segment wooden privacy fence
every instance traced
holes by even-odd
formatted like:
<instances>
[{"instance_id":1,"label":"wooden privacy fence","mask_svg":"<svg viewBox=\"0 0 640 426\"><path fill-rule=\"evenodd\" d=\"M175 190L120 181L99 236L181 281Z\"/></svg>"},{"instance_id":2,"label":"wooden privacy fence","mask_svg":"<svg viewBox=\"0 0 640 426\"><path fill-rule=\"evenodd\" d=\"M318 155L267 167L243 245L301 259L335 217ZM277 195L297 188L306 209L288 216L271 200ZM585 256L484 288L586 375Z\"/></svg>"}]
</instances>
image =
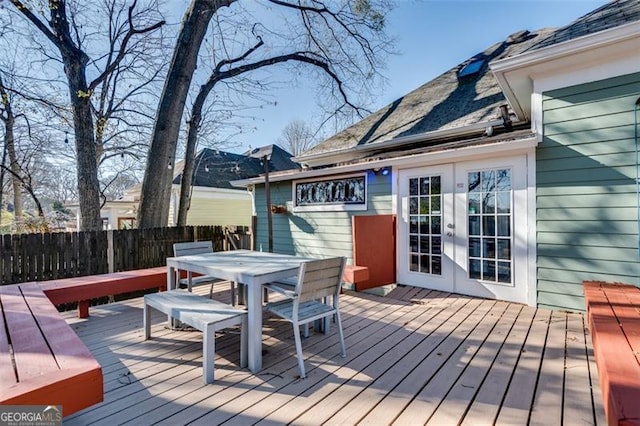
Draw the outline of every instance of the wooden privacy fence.
<instances>
[{"instance_id":1,"label":"wooden privacy fence","mask_svg":"<svg viewBox=\"0 0 640 426\"><path fill-rule=\"evenodd\" d=\"M250 228L245 226L188 226L178 227L58 233L22 234L1 235L0 258L1 285L34 281L42 281L162 266L166 264L166 258L173 256L173 243L177 242L211 240L215 251L244 248L251 249L251 235Z\"/></svg>"}]
</instances>

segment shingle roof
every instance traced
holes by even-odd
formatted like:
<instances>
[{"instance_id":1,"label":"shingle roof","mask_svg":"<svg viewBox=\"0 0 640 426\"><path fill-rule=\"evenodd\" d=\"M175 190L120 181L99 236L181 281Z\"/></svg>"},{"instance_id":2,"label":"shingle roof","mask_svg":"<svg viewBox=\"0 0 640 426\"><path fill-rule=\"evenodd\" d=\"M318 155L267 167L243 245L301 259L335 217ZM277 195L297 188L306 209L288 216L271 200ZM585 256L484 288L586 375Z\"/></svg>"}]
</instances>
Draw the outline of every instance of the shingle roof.
<instances>
[{"instance_id":1,"label":"shingle roof","mask_svg":"<svg viewBox=\"0 0 640 426\"><path fill-rule=\"evenodd\" d=\"M524 31L513 35L503 42L497 43L466 61L402 97L350 127L326 140L304 153L304 156L346 149L361 145L371 145L395 138L414 135L432 131L454 128L500 118L500 106L506 104L503 94L488 66L491 61L520 53L550 34L552 30L546 29L531 33ZM459 78L458 73L464 66L477 60L485 61L477 74Z\"/></svg>"},{"instance_id":2,"label":"shingle roof","mask_svg":"<svg viewBox=\"0 0 640 426\"><path fill-rule=\"evenodd\" d=\"M193 177L193 186L212 187L218 188L235 189L229 182L233 180L247 179L265 173L261 158L205 148L196 156ZM298 164L290 160L291 154L276 146L261 147L262 152L270 151L269 169L273 172L300 168ZM181 181L182 173L175 176L173 183L178 185Z\"/></svg>"},{"instance_id":3,"label":"shingle roof","mask_svg":"<svg viewBox=\"0 0 640 426\"><path fill-rule=\"evenodd\" d=\"M614 0L587 14L564 27L558 29L550 35L536 43L527 50L531 51L605 30L640 20L640 1L636 0Z\"/></svg>"}]
</instances>

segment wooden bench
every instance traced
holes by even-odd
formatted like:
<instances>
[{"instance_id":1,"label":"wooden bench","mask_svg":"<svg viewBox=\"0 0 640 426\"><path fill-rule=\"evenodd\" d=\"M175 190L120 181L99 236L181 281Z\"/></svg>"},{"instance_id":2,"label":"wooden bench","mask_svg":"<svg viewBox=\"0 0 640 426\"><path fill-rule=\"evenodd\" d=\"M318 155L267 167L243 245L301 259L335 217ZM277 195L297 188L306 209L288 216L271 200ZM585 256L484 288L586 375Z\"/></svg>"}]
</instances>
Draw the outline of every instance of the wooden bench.
<instances>
[{"instance_id":1,"label":"wooden bench","mask_svg":"<svg viewBox=\"0 0 640 426\"><path fill-rule=\"evenodd\" d=\"M167 267L158 267L90 276L70 278L41 282L37 283L54 305L78 302L78 318L85 318L89 317L89 308L90 300L96 298L136 291L157 288L161 291L166 290L167 276Z\"/></svg>"},{"instance_id":2,"label":"wooden bench","mask_svg":"<svg viewBox=\"0 0 640 426\"><path fill-rule=\"evenodd\" d=\"M37 283L1 286L0 291L1 312L0 323L0 405L62 405L64 416L103 401L103 379L101 367L80 339L60 315L57 310Z\"/></svg>"},{"instance_id":3,"label":"wooden bench","mask_svg":"<svg viewBox=\"0 0 640 426\"><path fill-rule=\"evenodd\" d=\"M356 290L362 290L361 285L367 283L370 277L369 272L369 268L364 266L350 265L346 265L344 269L342 278L343 282L351 284L355 287Z\"/></svg>"},{"instance_id":4,"label":"wooden bench","mask_svg":"<svg viewBox=\"0 0 640 426\"><path fill-rule=\"evenodd\" d=\"M626 284L585 281L583 283L588 320L603 397L605 411L609 425L640 425L640 288Z\"/></svg>"},{"instance_id":5,"label":"wooden bench","mask_svg":"<svg viewBox=\"0 0 640 426\"><path fill-rule=\"evenodd\" d=\"M203 379L205 383L214 383L215 335L216 331L236 325L241 325L240 367L246 367L247 363L247 311L182 290L173 290L166 292L149 294L144 296L144 311L143 320L146 340L150 338L151 323L150 316L150 308L163 312L171 318L176 319L203 332Z\"/></svg>"},{"instance_id":6,"label":"wooden bench","mask_svg":"<svg viewBox=\"0 0 640 426\"><path fill-rule=\"evenodd\" d=\"M153 268L74 278L0 286L0 300L2 308L0 325L0 404L62 405L64 417L103 400L103 379L101 367L84 344L61 316L54 305L77 302L79 318L88 318L90 299L152 288L166 289L166 267Z\"/></svg>"}]
</instances>

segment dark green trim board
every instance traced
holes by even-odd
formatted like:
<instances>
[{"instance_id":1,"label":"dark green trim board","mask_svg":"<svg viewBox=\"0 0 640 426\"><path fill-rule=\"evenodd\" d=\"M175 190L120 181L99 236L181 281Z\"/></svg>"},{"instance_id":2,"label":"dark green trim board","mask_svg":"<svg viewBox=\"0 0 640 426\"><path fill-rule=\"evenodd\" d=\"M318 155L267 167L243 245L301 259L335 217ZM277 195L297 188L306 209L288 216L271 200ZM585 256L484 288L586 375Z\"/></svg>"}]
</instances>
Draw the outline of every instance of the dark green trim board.
<instances>
[{"instance_id":1,"label":"dark green trim board","mask_svg":"<svg viewBox=\"0 0 640 426\"><path fill-rule=\"evenodd\" d=\"M640 259L638 255L638 198L636 182L637 158L635 148L634 105L640 94L640 72L614 78L560 89L543 93L543 139L536 151L537 267L538 306L575 310L585 310L581 282L586 279L624 282L640 286Z\"/></svg>"},{"instance_id":2,"label":"dark green trim board","mask_svg":"<svg viewBox=\"0 0 640 426\"><path fill-rule=\"evenodd\" d=\"M357 215L391 214L392 210L392 198L391 175L385 176L379 175L369 172L367 178L367 211L314 211L292 212L292 181L270 183L272 205L287 205L287 214L273 214L273 230L274 252L279 253L318 257L345 256L351 264L353 254L351 217ZM257 219L257 250L267 251L266 211L264 185L260 185L255 188L255 200Z\"/></svg>"}]
</instances>

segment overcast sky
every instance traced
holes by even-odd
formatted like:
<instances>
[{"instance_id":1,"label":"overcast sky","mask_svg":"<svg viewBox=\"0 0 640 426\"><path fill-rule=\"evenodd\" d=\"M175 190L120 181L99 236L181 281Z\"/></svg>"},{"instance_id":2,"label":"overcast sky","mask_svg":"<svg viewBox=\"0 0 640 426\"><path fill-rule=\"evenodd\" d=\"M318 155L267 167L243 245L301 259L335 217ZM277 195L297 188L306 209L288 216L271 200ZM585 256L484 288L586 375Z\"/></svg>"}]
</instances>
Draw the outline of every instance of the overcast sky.
<instances>
[{"instance_id":1,"label":"overcast sky","mask_svg":"<svg viewBox=\"0 0 640 426\"><path fill-rule=\"evenodd\" d=\"M446 0L434 1L400 0L388 20L388 33L397 39L398 54L389 58L387 68L384 72L390 83L379 95L374 105L369 106L370 110L375 111L490 46L507 38L511 34L522 29L533 30L548 27L561 27L604 4L605 0L565 0L531 1L509 0L496 1L474 0ZM318 115L312 88L307 91L304 86L273 91L278 105L265 107L255 114L256 118L250 124L258 129L235 138L239 146L230 150L240 153L249 146L256 147L276 142L286 124L295 118L310 121Z\"/></svg>"}]
</instances>

